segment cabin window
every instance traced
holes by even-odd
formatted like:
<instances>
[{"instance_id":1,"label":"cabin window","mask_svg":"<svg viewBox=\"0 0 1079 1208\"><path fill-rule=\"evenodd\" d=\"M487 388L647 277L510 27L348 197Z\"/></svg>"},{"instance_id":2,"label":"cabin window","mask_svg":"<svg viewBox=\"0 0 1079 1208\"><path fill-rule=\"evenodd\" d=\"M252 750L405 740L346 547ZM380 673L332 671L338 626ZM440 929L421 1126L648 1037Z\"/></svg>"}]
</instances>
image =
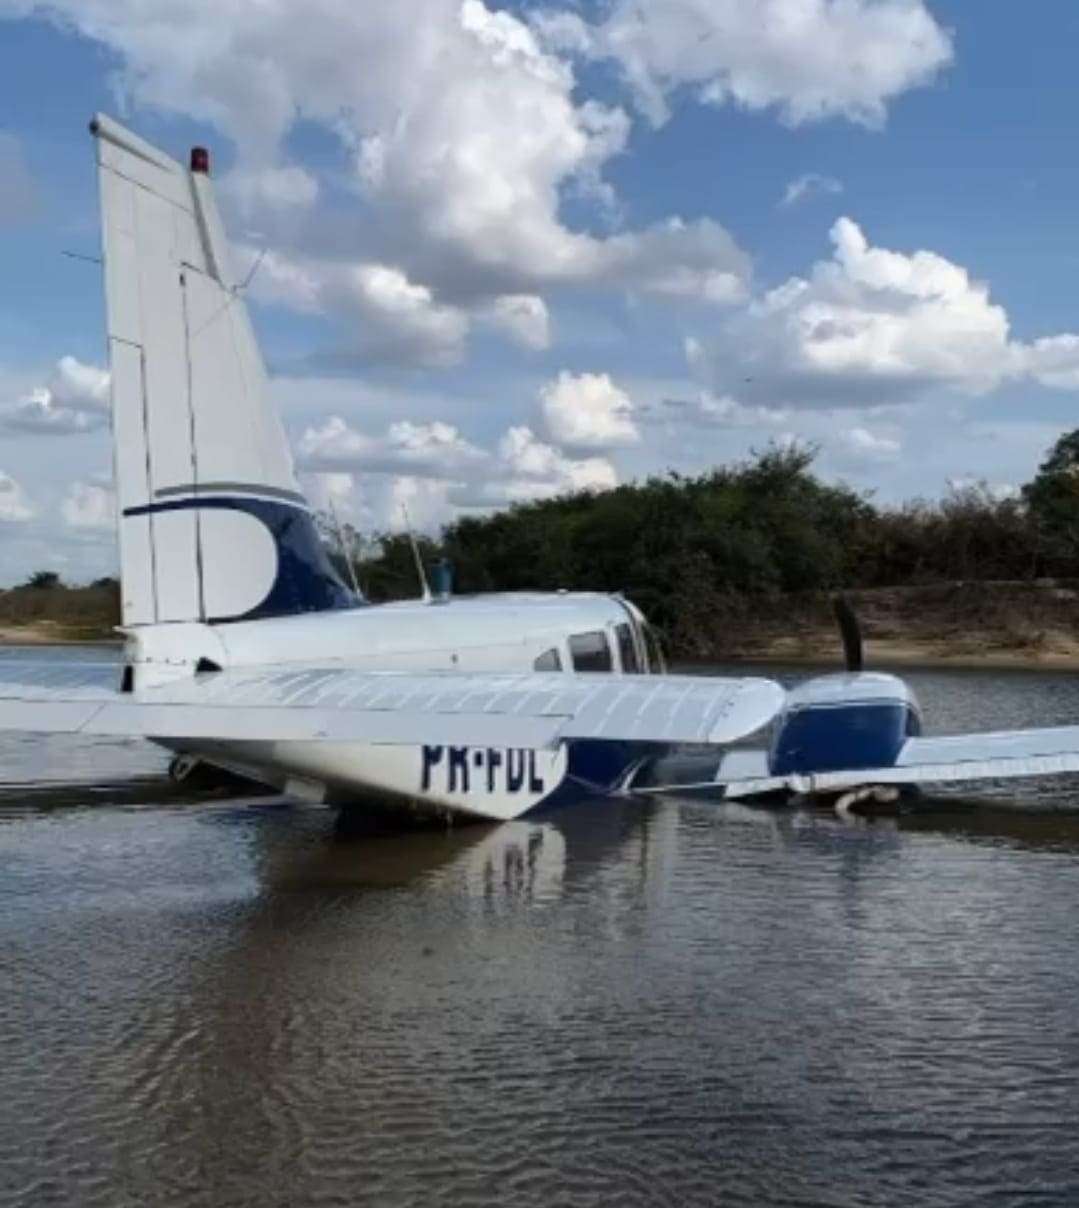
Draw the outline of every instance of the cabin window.
<instances>
[{"instance_id":1,"label":"cabin window","mask_svg":"<svg viewBox=\"0 0 1079 1208\"><path fill-rule=\"evenodd\" d=\"M622 672L634 674L641 671L632 628L629 623L621 623L616 628L616 633Z\"/></svg>"},{"instance_id":2,"label":"cabin window","mask_svg":"<svg viewBox=\"0 0 1079 1208\"><path fill-rule=\"evenodd\" d=\"M581 672L611 672L613 668L612 654L606 635L602 630L570 636L569 643L574 670Z\"/></svg>"},{"instance_id":3,"label":"cabin window","mask_svg":"<svg viewBox=\"0 0 1079 1208\"><path fill-rule=\"evenodd\" d=\"M562 661L559 652L555 647L538 656L535 660L533 665L534 671L547 672L560 672L562 669Z\"/></svg>"}]
</instances>

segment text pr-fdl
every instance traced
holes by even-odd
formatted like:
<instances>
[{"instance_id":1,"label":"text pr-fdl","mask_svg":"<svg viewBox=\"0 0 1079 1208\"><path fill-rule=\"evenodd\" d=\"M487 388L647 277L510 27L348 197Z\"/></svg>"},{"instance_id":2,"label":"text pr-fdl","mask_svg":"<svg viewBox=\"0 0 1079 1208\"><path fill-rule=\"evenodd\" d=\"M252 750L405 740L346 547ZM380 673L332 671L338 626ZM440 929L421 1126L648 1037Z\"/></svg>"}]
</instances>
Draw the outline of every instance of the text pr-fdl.
<instances>
[{"instance_id":1,"label":"text pr-fdl","mask_svg":"<svg viewBox=\"0 0 1079 1208\"><path fill-rule=\"evenodd\" d=\"M476 792L542 795L545 791L545 781L537 771L536 750L528 749L426 745L422 749L421 774L421 791L430 792L437 777L441 789L448 793L465 793Z\"/></svg>"}]
</instances>

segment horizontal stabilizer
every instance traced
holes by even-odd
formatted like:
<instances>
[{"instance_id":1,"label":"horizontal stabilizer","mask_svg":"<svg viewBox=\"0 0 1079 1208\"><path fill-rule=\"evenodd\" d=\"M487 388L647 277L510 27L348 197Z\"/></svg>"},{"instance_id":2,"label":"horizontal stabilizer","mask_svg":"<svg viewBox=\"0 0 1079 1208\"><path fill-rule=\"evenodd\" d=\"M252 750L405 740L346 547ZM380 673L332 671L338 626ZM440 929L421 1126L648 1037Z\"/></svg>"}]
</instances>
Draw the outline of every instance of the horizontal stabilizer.
<instances>
[{"instance_id":1,"label":"horizontal stabilizer","mask_svg":"<svg viewBox=\"0 0 1079 1208\"><path fill-rule=\"evenodd\" d=\"M604 677L584 675L369 672L337 667L245 668L214 672L133 694L118 693L115 669L12 661L0 664L0 729L123 735L178 739L351 741L399 745L437 744L542 747L577 739L650 744L727 744L767 726L783 704L784 690L770 680L667 676Z\"/></svg>"}]
</instances>

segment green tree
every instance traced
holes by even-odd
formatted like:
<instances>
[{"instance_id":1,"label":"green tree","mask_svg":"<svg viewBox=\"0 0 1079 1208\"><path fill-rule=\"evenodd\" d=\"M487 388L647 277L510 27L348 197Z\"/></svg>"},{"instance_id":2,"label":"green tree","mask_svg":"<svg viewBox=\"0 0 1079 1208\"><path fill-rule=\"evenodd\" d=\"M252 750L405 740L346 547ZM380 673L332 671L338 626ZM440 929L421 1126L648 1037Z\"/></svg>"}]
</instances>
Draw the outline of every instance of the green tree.
<instances>
[{"instance_id":1,"label":"green tree","mask_svg":"<svg viewBox=\"0 0 1079 1208\"><path fill-rule=\"evenodd\" d=\"M411 540L408 534L381 534L375 541L371 550L358 565L359 578L369 599L376 602L419 598L422 591ZM415 539L421 561L429 580L432 568L442 555L439 543L419 534Z\"/></svg>"},{"instance_id":2,"label":"green tree","mask_svg":"<svg viewBox=\"0 0 1079 1208\"><path fill-rule=\"evenodd\" d=\"M60 576L55 572L42 570L33 573L25 582L23 586L36 590L51 590L60 586Z\"/></svg>"},{"instance_id":3,"label":"green tree","mask_svg":"<svg viewBox=\"0 0 1079 1208\"><path fill-rule=\"evenodd\" d=\"M1079 429L1063 434L1052 447L1034 479L1023 487L1022 494L1036 525L1043 552L1055 573L1074 574L1079 553Z\"/></svg>"}]
</instances>

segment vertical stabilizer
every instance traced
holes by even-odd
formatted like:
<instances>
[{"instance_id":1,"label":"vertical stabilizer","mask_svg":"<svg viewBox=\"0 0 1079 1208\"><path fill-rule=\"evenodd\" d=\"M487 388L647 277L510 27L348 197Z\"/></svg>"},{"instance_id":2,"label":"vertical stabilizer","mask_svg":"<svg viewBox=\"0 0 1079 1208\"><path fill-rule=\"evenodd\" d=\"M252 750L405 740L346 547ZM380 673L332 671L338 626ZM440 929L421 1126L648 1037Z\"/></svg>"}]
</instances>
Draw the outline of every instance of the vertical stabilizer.
<instances>
[{"instance_id":1,"label":"vertical stabilizer","mask_svg":"<svg viewBox=\"0 0 1079 1208\"><path fill-rule=\"evenodd\" d=\"M233 281L223 227L215 204L206 151L195 149L190 170L104 116L90 124L97 146L103 223L107 314L125 625L251 619L352 606L360 601L338 578L321 548L307 503L296 484L284 429L268 403L265 372L243 299Z\"/></svg>"}]
</instances>

